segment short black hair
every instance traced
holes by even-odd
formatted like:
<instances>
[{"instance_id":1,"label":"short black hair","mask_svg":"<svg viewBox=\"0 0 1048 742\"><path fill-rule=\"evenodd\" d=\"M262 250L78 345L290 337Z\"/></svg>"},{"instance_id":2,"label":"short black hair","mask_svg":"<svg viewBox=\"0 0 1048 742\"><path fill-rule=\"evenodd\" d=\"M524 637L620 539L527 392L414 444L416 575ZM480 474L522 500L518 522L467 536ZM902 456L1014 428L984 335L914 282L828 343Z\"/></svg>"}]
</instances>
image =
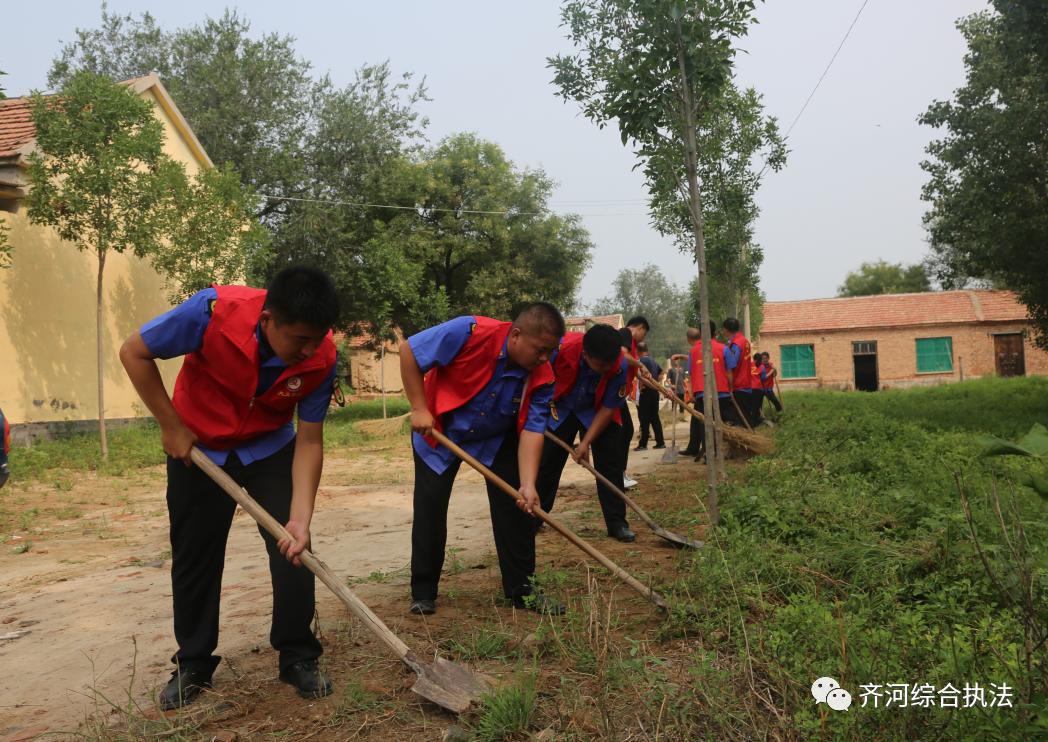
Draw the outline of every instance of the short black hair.
<instances>
[{"instance_id":1,"label":"short black hair","mask_svg":"<svg viewBox=\"0 0 1048 742\"><path fill-rule=\"evenodd\" d=\"M766 357L770 359L770 353L766 351L765 351L760 354L762 357Z\"/></svg>"},{"instance_id":2,"label":"short black hair","mask_svg":"<svg viewBox=\"0 0 1048 742\"><path fill-rule=\"evenodd\" d=\"M734 333L738 332L740 328L740 324L737 318L731 317L725 319L723 324L724 328L730 332Z\"/></svg>"},{"instance_id":3,"label":"short black hair","mask_svg":"<svg viewBox=\"0 0 1048 742\"><path fill-rule=\"evenodd\" d=\"M583 339L583 349L589 357L602 362L612 362L618 359L621 349L621 338L618 331L606 324L596 324L585 332Z\"/></svg>"},{"instance_id":4,"label":"short black hair","mask_svg":"<svg viewBox=\"0 0 1048 742\"><path fill-rule=\"evenodd\" d=\"M566 333L566 325L563 317L557 308L546 302L533 302L523 306L516 316L513 324L528 334L538 334L547 333L559 339Z\"/></svg>"},{"instance_id":5,"label":"short black hair","mask_svg":"<svg viewBox=\"0 0 1048 742\"><path fill-rule=\"evenodd\" d=\"M650 331L650 326L647 320L644 316L638 315L629 319L626 323L626 327L637 326L642 326L646 331Z\"/></svg>"},{"instance_id":6,"label":"short black hair","mask_svg":"<svg viewBox=\"0 0 1048 742\"><path fill-rule=\"evenodd\" d=\"M762 354L760 353L755 353L753 357L754 362L755 361L760 362L762 358Z\"/></svg>"},{"instance_id":7,"label":"short black hair","mask_svg":"<svg viewBox=\"0 0 1048 742\"><path fill-rule=\"evenodd\" d=\"M273 278L268 287L264 307L272 312L277 321L283 323L305 323L319 329L329 329L338 323L340 312L340 305L337 291L331 278L322 270L307 266L290 266L283 269Z\"/></svg>"},{"instance_id":8,"label":"short black hair","mask_svg":"<svg viewBox=\"0 0 1048 742\"><path fill-rule=\"evenodd\" d=\"M646 342L639 342L637 345L637 349L638 353L647 353L649 350L648 346Z\"/></svg>"},{"instance_id":9,"label":"short black hair","mask_svg":"<svg viewBox=\"0 0 1048 742\"><path fill-rule=\"evenodd\" d=\"M710 334L710 338L711 340L715 338L717 333L717 326L715 320L709 320Z\"/></svg>"}]
</instances>

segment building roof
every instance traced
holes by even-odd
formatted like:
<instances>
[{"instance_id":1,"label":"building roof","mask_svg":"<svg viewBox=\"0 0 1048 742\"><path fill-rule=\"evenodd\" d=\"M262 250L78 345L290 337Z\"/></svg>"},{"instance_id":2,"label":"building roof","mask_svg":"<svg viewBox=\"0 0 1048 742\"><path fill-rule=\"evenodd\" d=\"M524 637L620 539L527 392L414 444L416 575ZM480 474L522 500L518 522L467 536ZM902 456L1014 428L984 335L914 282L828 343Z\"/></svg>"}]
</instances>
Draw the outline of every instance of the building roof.
<instances>
[{"instance_id":1,"label":"building roof","mask_svg":"<svg viewBox=\"0 0 1048 742\"><path fill-rule=\"evenodd\" d=\"M783 333L952 324L969 324L985 322L1027 321L1028 313L1012 292L991 290L950 291L777 302L765 302L760 335Z\"/></svg>"},{"instance_id":2,"label":"building roof","mask_svg":"<svg viewBox=\"0 0 1048 742\"><path fill-rule=\"evenodd\" d=\"M590 327L596 324L607 324L616 329L621 329L624 325L623 315L619 313L609 315L566 317L565 322L568 332L584 332Z\"/></svg>"},{"instance_id":3,"label":"building roof","mask_svg":"<svg viewBox=\"0 0 1048 742\"><path fill-rule=\"evenodd\" d=\"M29 97L21 97L0 101L0 160L9 159L18 160L20 156L28 153L35 138L35 129L33 124ZM171 120L174 126L202 167L209 168L214 165L179 110L168 92L155 73L121 82L141 95L147 91L152 93L159 105Z\"/></svg>"},{"instance_id":4,"label":"building roof","mask_svg":"<svg viewBox=\"0 0 1048 742\"><path fill-rule=\"evenodd\" d=\"M0 158L17 158L21 153L21 148L32 140L35 133L28 98L14 98L0 101Z\"/></svg>"}]
</instances>

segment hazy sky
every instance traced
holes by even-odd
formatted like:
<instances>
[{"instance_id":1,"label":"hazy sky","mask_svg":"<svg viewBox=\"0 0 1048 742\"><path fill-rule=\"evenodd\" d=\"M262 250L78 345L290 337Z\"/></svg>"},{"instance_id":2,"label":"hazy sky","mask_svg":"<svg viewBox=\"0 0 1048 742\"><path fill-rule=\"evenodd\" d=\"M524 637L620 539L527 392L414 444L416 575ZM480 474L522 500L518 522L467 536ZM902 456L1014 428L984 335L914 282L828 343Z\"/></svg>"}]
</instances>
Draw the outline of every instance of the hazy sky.
<instances>
[{"instance_id":1,"label":"hazy sky","mask_svg":"<svg viewBox=\"0 0 1048 742\"><path fill-rule=\"evenodd\" d=\"M275 31L296 37L300 54L337 83L347 83L361 64L389 60L394 70L425 74L432 101L424 106L432 142L455 131L472 131L501 145L519 166L542 167L559 183L553 207L581 214L596 244L593 263L583 282L580 299L587 304L604 295L618 270L653 262L681 285L694 273L694 263L648 226L642 177L614 130L600 130L555 96L545 58L569 48L559 27L559 3L554 0L473 0L360 2L261 0L236 5L259 33ZM870 0L846 44L788 141L791 153L785 170L768 174L758 200L762 209L756 237L766 252L761 284L770 300L833 296L845 273L867 260L919 261L926 250L919 190L925 179L918 163L933 132L915 121L933 99L948 98L963 81L964 43L954 25L957 18L987 6L974 0ZM772 0L758 8L759 23L740 44L739 80L763 93L768 111L786 127L793 120L858 10L863 0ZM45 86L50 60L79 27L96 27L100 6L83 0L45 0L6 7L0 61L8 96ZM164 28L182 27L222 13L225 3L182 0L177 3L110 0L113 13L150 11Z\"/></svg>"}]
</instances>

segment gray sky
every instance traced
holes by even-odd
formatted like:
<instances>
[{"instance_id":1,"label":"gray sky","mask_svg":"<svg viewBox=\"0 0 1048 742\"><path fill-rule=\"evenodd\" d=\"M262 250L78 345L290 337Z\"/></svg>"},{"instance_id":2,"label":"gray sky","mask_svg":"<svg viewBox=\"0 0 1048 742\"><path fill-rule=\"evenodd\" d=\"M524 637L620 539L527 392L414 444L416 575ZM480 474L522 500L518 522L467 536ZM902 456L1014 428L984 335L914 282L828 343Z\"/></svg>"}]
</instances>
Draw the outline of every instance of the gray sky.
<instances>
[{"instance_id":1,"label":"gray sky","mask_svg":"<svg viewBox=\"0 0 1048 742\"><path fill-rule=\"evenodd\" d=\"M653 262L681 285L694 273L694 263L648 226L642 178L614 130L601 130L578 115L578 108L555 97L545 57L569 49L559 25L559 3L554 0L479 0L358 2L257 0L238 5L257 33L276 31L297 37L299 53L338 83L347 83L361 64L389 59L394 70L425 74L433 102L424 106L432 142L453 131L472 131L501 145L518 165L543 168L559 183L553 207L582 214L595 243L594 261L580 288L584 304L602 297L619 269ZM758 200L763 211L756 236L766 253L761 285L772 301L832 296L846 273L867 260L918 262L926 250L919 190L925 179L918 163L933 132L915 121L933 99L948 98L963 81L964 43L954 25L957 18L987 6L974 0L870 0L848 41L789 139L790 158L784 171L768 174ZM764 93L767 109L785 128L793 120L858 10L863 0L772 0L758 9L759 23L740 44L739 81ZM97 26L100 6L83 0L46 0L7 7L0 63L8 96L44 87L51 59L77 28ZM110 0L112 13L151 11L165 29L185 26L222 13L225 3L184 0L174 3Z\"/></svg>"}]
</instances>

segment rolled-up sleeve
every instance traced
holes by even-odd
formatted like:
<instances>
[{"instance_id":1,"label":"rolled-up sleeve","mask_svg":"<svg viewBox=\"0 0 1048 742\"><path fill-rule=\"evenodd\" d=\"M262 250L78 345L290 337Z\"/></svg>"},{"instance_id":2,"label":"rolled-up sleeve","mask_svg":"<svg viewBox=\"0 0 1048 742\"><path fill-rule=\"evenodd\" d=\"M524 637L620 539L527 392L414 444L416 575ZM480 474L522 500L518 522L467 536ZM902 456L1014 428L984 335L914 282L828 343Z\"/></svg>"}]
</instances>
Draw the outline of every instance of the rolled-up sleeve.
<instances>
[{"instance_id":1,"label":"rolled-up sleeve","mask_svg":"<svg viewBox=\"0 0 1048 742\"><path fill-rule=\"evenodd\" d=\"M217 293L213 287L198 292L185 301L161 315L145 323L139 330L141 336L150 353L157 358L168 359L194 352L202 346L204 334L210 321L212 313L212 303L217 300Z\"/></svg>"}]
</instances>

